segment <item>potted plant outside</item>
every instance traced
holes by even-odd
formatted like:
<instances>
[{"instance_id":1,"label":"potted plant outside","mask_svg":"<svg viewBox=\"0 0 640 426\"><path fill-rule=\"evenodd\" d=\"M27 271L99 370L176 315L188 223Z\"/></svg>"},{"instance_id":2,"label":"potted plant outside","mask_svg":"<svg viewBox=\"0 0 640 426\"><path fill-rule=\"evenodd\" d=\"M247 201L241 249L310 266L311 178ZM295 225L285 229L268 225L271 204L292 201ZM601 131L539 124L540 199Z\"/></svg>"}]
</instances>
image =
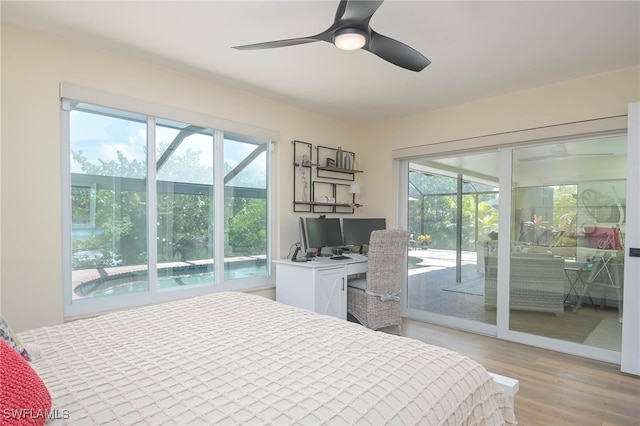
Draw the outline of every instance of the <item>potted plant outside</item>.
<instances>
[{"instance_id":1,"label":"potted plant outside","mask_svg":"<svg viewBox=\"0 0 640 426\"><path fill-rule=\"evenodd\" d=\"M419 235L417 238L417 242L423 250L424 249L428 249L429 245L431 241L431 235L425 234L423 235Z\"/></svg>"}]
</instances>

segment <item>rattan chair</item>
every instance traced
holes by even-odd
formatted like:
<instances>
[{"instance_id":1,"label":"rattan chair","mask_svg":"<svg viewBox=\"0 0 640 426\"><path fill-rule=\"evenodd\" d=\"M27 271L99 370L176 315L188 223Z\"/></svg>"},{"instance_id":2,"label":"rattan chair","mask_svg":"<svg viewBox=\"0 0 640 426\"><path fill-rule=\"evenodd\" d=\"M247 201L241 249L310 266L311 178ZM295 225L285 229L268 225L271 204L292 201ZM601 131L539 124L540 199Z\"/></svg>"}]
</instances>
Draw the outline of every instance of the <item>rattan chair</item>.
<instances>
[{"instance_id":1,"label":"rattan chair","mask_svg":"<svg viewBox=\"0 0 640 426\"><path fill-rule=\"evenodd\" d=\"M367 279L354 279L348 281L347 306L347 312L366 327L375 330L385 327L395 326L399 335L402 318L401 313L401 304L399 295L402 289L407 270L406 263L410 232L402 230L377 230L371 233L368 255Z\"/></svg>"}]
</instances>

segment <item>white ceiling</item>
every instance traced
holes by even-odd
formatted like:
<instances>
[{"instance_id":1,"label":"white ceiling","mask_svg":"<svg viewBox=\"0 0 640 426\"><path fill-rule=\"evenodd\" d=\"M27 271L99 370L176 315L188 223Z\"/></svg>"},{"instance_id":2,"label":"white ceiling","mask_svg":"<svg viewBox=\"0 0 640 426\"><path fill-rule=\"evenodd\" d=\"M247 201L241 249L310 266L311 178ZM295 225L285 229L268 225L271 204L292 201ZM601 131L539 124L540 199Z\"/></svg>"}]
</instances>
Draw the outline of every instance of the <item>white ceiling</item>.
<instances>
[{"instance_id":1,"label":"white ceiling","mask_svg":"<svg viewBox=\"0 0 640 426\"><path fill-rule=\"evenodd\" d=\"M411 46L431 60L432 64L418 73L399 68L366 51L344 52L324 42L259 51L237 51L232 46L313 35L327 29L333 21L339 1L177 1L171 2L3 1L1 13L3 22L65 37L150 61L209 80L274 98L324 114L355 122L368 122L398 117L584 76L640 65L640 1L494 1L416 1L386 0L373 17L370 24L374 30Z\"/></svg>"}]
</instances>

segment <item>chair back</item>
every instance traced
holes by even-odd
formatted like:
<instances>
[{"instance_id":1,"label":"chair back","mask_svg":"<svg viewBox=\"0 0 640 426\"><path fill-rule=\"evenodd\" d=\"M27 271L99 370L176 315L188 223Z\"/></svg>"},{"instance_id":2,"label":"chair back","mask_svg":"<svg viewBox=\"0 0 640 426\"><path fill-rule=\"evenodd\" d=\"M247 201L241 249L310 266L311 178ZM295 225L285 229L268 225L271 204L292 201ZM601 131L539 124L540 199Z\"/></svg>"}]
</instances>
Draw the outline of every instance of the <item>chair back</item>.
<instances>
[{"instance_id":1,"label":"chair back","mask_svg":"<svg viewBox=\"0 0 640 426\"><path fill-rule=\"evenodd\" d=\"M389 229L372 231L370 238L368 254L367 290L377 294L392 294L402 289L403 280L406 275L407 265L407 254L410 236L410 232L405 230Z\"/></svg>"}]
</instances>

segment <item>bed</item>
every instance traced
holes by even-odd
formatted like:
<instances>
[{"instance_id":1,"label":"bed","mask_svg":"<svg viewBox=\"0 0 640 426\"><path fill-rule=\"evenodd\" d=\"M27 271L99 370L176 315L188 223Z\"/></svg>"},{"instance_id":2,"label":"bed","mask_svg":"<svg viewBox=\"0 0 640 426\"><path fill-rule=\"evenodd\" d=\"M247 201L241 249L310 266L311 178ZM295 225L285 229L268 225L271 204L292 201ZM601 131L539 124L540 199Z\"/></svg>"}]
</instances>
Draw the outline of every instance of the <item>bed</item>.
<instances>
[{"instance_id":1,"label":"bed","mask_svg":"<svg viewBox=\"0 0 640 426\"><path fill-rule=\"evenodd\" d=\"M108 314L97 317L18 333L25 346L39 347L40 353L30 364L45 383L52 397L52 412L57 413L47 424L261 424L279 425L302 424L421 424L430 425L515 424L513 408L501 389L482 366L461 354L411 339L369 330L357 324L281 304L263 297L237 292L224 292Z\"/></svg>"}]
</instances>

